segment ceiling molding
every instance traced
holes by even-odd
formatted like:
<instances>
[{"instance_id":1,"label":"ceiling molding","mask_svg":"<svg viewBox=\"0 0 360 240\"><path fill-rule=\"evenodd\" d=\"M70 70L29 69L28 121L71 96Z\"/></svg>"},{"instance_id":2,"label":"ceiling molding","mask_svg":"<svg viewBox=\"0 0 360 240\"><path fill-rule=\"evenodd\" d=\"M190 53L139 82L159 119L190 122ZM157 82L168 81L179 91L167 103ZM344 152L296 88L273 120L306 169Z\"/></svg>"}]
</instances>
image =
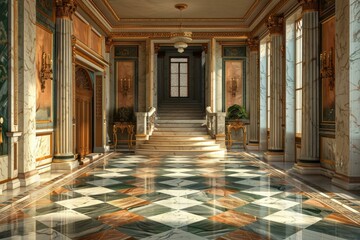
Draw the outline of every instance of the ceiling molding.
<instances>
[{"instance_id":1,"label":"ceiling molding","mask_svg":"<svg viewBox=\"0 0 360 240\"><path fill-rule=\"evenodd\" d=\"M120 33L112 33L110 36L113 41L124 39L144 39L148 38L153 39L169 39L171 34L170 32L122 32ZM247 32L194 32L192 36L193 39L199 39L220 38L244 39L246 39L249 37L249 33Z\"/></svg>"}]
</instances>

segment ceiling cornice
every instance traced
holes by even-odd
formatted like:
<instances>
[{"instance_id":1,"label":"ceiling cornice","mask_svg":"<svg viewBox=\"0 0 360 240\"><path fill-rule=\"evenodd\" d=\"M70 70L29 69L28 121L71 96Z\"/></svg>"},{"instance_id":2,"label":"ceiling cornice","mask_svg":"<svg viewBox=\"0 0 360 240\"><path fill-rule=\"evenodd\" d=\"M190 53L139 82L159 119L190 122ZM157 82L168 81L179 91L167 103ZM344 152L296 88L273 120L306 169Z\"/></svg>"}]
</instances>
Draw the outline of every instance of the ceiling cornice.
<instances>
[{"instance_id":1,"label":"ceiling cornice","mask_svg":"<svg viewBox=\"0 0 360 240\"><path fill-rule=\"evenodd\" d=\"M171 33L169 32L122 32L120 33L112 33L109 37L114 41L124 39L145 39L149 38L158 39L169 39ZM239 38L246 39L250 36L248 32L195 32L191 35L193 39L199 39L220 38Z\"/></svg>"}]
</instances>

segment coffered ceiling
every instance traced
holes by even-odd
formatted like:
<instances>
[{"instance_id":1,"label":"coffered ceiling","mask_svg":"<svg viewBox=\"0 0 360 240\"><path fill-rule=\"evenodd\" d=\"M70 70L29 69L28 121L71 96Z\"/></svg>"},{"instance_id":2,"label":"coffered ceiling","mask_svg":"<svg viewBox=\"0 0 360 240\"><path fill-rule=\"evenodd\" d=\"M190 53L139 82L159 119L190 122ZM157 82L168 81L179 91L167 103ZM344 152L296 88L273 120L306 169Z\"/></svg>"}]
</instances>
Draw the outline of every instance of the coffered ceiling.
<instances>
[{"instance_id":1,"label":"coffered ceiling","mask_svg":"<svg viewBox=\"0 0 360 240\"><path fill-rule=\"evenodd\" d=\"M106 30L114 33L119 32L168 32L179 28L181 23L183 29L195 32L249 32L263 19L280 0L80 0L82 6L86 6L88 13L92 13L102 25L109 29ZM189 7L181 12L173 6L178 3L186 3Z\"/></svg>"}]
</instances>

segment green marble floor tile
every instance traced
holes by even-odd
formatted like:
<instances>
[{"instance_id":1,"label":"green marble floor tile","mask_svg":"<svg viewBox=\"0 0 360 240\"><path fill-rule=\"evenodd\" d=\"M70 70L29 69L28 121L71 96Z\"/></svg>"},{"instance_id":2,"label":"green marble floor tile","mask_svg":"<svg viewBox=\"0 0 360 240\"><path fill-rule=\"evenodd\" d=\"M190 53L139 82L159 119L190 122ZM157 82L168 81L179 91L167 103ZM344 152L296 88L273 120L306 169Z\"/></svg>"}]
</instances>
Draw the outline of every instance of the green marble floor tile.
<instances>
[{"instance_id":1,"label":"green marble floor tile","mask_svg":"<svg viewBox=\"0 0 360 240\"><path fill-rule=\"evenodd\" d=\"M184 211L197 215L208 218L209 217L222 213L223 211L219 209L212 207L208 205L197 205L199 206L194 206L189 208L183 209L181 210Z\"/></svg>"},{"instance_id":2,"label":"green marble floor tile","mask_svg":"<svg viewBox=\"0 0 360 240\"><path fill-rule=\"evenodd\" d=\"M173 228L166 225L150 220L146 219L146 220L123 225L122 226L115 228L119 231L133 237L137 239L139 239L152 236L153 235L168 231Z\"/></svg>"},{"instance_id":3,"label":"green marble floor tile","mask_svg":"<svg viewBox=\"0 0 360 240\"><path fill-rule=\"evenodd\" d=\"M105 188L111 189L116 191L118 190L132 188L137 187L133 185L130 185L121 183L119 184L108 186Z\"/></svg>"},{"instance_id":4,"label":"green marble floor tile","mask_svg":"<svg viewBox=\"0 0 360 240\"><path fill-rule=\"evenodd\" d=\"M197 193L191 194L186 196L186 198L202 202L206 202L216 199L220 198L221 196L216 195L208 193L202 191Z\"/></svg>"},{"instance_id":5,"label":"green marble floor tile","mask_svg":"<svg viewBox=\"0 0 360 240\"><path fill-rule=\"evenodd\" d=\"M173 196L166 194L158 192L154 192L145 194L142 195L138 195L137 197L151 202L154 202L170 198L174 197Z\"/></svg>"},{"instance_id":6,"label":"green marble floor tile","mask_svg":"<svg viewBox=\"0 0 360 240\"><path fill-rule=\"evenodd\" d=\"M117 192L111 192L109 193L102 194L96 195L92 195L91 197L102 201L107 202L115 200L129 197L129 195Z\"/></svg>"},{"instance_id":7,"label":"green marble floor tile","mask_svg":"<svg viewBox=\"0 0 360 240\"><path fill-rule=\"evenodd\" d=\"M233 210L238 212L245 213L261 218L265 217L271 214L279 211L279 209L276 209L258 205L250 203L243 206L233 209Z\"/></svg>"},{"instance_id":8,"label":"green marble floor tile","mask_svg":"<svg viewBox=\"0 0 360 240\"><path fill-rule=\"evenodd\" d=\"M306 204L300 204L285 210L290 211L292 211L312 216L317 217L323 218L332 213L333 213L333 211L322 209Z\"/></svg>"},{"instance_id":9,"label":"green marble floor tile","mask_svg":"<svg viewBox=\"0 0 360 240\"><path fill-rule=\"evenodd\" d=\"M240 199L245 201L250 202L260 199L264 198L264 196L253 194L249 193L240 192L232 194L229 196L233 196Z\"/></svg>"},{"instance_id":10,"label":"green marble floor tile","mask_svg":"<svg viewBox=\"0 0 360 240\"><path fill-rule=\"evenodd\" d=\"M182 230L203 237L210 239L216 239L216 238L226 234L235 230L237 228L236 227L221 223L212 221L207 219L202 221L191 224L180 228Z\"/></svg>"},{"instance_id":11,"label":"green marble floor tile","mask_svg":"<svg viewBox=\"0 0 360 240\"><path fill-rule=\"evenodd\" d=\"M360 228L356 228L356 227L344 224L334 223L329 222L322 220L306 228L308 230L314 231L317 232L325 233L332 236L337 237L348 239L360 239Z\"/></svg>"},{"instance_id":12,"label":"green marble floor tile","mask_svg":"<svg viewBox=\"0 0 360 240\"><path fill-rule=\"evenodd\" d=\"M150 204L148 205L143 206L136 208L134 208L130 210L129 211L137 214L143 216L148 217L157 215L168 212L173 211L174 209L160 205L156 204Z\"/></svg>"},{"instance_id":13,"label":"green marble floor tile","mask_svg":"<svg viewBox=\"0 0 360 240\"><path fill-rule=\"evenodd\" d=\"M255 222L240 228L248 231L252 231L260 235L264 236L265 239L272 239L277 240L284 239L292 235L301 230L300 228L275 222L259 219L259 220Z\"/></svg>"},{"instance_id":14,"label":"green marble floor tile","mask_svg":"<svg viewBox=\"0 0 360 240\"><path fill-rule=\"evenodd\" d=\"M75 211L79 212L88 216L96 219L97 217L107 213L115 212L121 210L121 208L116 207L112 205L106 203L102 203L100 204L99 204L83 207L78 208L74 209Z\"/></svg>"}]
</instances>

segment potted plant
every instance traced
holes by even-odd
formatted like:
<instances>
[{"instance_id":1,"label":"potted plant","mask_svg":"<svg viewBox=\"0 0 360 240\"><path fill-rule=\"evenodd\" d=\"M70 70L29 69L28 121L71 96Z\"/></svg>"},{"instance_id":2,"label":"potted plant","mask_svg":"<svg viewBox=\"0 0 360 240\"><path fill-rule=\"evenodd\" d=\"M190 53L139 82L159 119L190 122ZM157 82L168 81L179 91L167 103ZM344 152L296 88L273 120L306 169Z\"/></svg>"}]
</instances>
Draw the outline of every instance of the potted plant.
<instances>
[{"instance_id":1,"label":"potted plant","mask_svg":"<svg viewBox=\"0 0 360 240\"><path fill-rule=\"evenodd\" d=\"M227 109L227 113L226 118L229 120L235 120L244 119L248 119L248 114L245 107L243 106L237 105L239 104L234 104Z\"/></svg>"}]
</instances>

